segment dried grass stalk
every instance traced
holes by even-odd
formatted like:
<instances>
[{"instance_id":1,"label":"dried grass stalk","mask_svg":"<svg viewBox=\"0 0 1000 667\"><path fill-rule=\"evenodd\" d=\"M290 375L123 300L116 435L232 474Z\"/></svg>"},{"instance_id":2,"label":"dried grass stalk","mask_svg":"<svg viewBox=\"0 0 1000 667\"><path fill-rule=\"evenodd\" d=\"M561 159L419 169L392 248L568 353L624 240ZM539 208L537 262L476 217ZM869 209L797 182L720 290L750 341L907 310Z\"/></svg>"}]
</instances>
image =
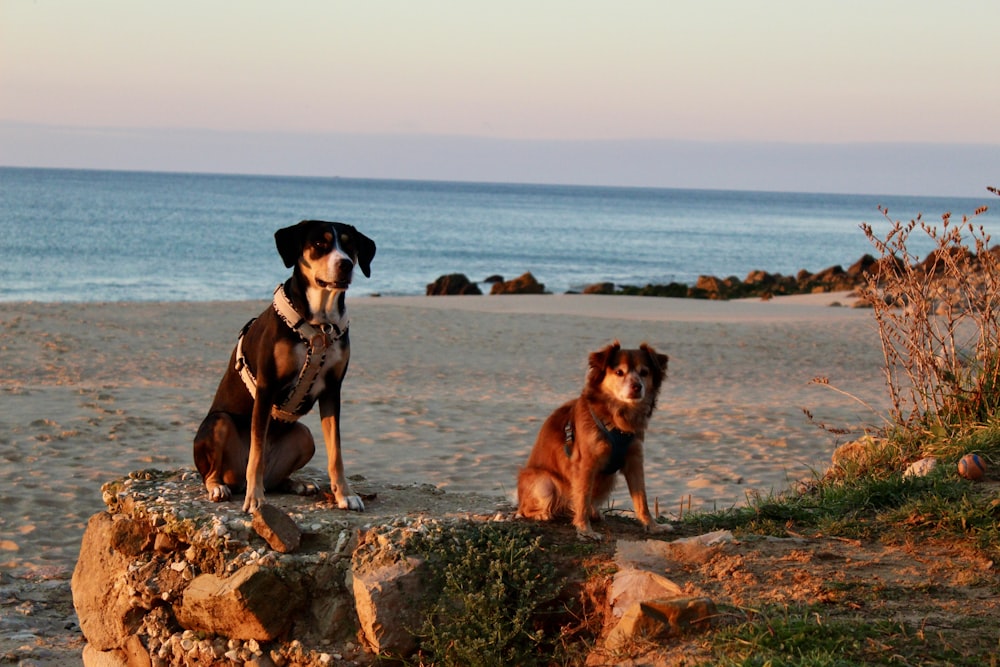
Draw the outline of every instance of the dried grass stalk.
<instances>
[{"instance_id":1,"label":"dried grass stalk","mask_svg":"<svg viewBox=\"0 0 1000 667\"><path fill-rule=\"evenodd\" d=\"M1000 247L990 248L990 236L971 220L987 210L985 205L956 225L950 213L943 214L940 229L922 220L920 216L906 224L890 219L888 210L880 207L880 212L892 225L885 238L878 238L869 223L860 225L880 257L868 274L863 296L872 304L884 353L886 381L890 395L893 421L904 428L921 427L945 431L987 421L1000 407ZM911 235L918 230L934 240L934 249L922 260L907 249ZM992 193L1000 195L996 188L988 188Z\"/></svg>"}]
</instances>

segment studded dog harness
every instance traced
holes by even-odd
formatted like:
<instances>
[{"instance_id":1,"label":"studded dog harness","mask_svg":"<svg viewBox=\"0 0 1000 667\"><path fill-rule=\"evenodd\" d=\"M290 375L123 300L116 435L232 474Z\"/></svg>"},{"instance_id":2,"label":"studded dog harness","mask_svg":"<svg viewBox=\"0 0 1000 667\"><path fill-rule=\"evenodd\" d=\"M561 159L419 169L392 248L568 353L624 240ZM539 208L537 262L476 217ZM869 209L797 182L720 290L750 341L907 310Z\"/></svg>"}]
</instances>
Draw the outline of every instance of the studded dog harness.
<instances>
[{"instance_id":1,"label":"studded dog harness","mask_svg":"<svg viewBox=\"0 0 1000 667\"><path fill-rule=\"evenodd\" d=\"M295 422L311 409L313 402L310 398L310 393L323 367L329 346L348 332L349 322L345 322L342 328L330 322L317 326L310 323L296 311L285 293L283 284L279 284L274 292L272 306L281 319L307 344L306 361L284 400L272 406L271 417L286 422ZM257 383L243 353L243 338L256 318L253 318L244 326L238 337L235 367L252 397L256 398Z\"/></svg>"},{"instance_id":2,"label":"studded dog harness","mask_svg":"<svg viewBox=\"0 0 1000 667\"><path fill-rule=\"evenodd\" d=\"M611 475L621 470L624 466L627 453L629 448L635 439L635 433L623 431L617 428L611 429L590 409L590 414L601 433L611 448L611 454L607 463L600 472L604 475ZM574 435L572 416L564 427L565 440L564 447L566 454L571 457Z\"/></svg>"}]
</instances>

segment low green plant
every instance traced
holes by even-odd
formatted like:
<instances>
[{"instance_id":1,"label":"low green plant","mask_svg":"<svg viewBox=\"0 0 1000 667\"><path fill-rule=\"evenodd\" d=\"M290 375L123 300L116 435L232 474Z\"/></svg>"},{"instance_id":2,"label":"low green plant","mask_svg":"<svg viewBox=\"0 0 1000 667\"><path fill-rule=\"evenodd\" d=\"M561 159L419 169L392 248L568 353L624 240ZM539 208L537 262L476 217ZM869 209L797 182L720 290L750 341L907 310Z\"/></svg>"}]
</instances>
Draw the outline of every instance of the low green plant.
<instances>
[{"instance_id":1,"label":"low green plant","mask_svg":"<svg viewBox=\"0 0 1000 667\"><path fill-rule=\"evenodd\" d=\"M420 631L422 657L431 659L435 665L530 665L551 660L558 638L549 636L541 620L560 594L563 583L541 539L521 524L498 523L445 529L425 540L421 549L432 573L434 597L429 603L426 620Z\"/></svg>"}]
</instances>

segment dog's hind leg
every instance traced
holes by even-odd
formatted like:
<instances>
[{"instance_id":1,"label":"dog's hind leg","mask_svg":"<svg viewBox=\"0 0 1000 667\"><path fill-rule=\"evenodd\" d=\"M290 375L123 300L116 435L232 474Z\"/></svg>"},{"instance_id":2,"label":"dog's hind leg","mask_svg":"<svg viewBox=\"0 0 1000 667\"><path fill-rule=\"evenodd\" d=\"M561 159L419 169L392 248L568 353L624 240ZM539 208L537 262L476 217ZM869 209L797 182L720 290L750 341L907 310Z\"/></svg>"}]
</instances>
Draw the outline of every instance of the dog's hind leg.
<instances>
[{"instance_id":1,"label":"dog's hind leg","mask_svg":"<svg viewBox=\"0 0 1000 667\"><path fill-rule=\"evenodd\" d=\"M229 500L232 495L232 487L240 485L245 476L247 453L238 429L228 414L216 412L206 416L199 428L193 443L195 464L205 484L209 499L214 502Z\"/></svg>"},{"instance_id":2,"label":"dog's hind leg","mask_svg":"<svg viewBox=\"0 0 1000 667\"><path fill-rule=\"evenodd\" d=\"M557 514L559 505L559 490L557 484L548 471L538 468L526 467L518 475L518 516L545 521L551 520Z\"/></svg>"},{"instance_id":3,"label":"dog's hind leg","mask_svg":"<svg viewBox=\"0 0 1000 667\"><path fill-rule=\"evenodd\" d=\"M279 422L272 422L270 429L265 468L264 479L265 490L292 493L296 495L315 495L319 490L315 484L294 479L289 475L305 466L312 458L315 452L315 441L308 427L300 423L286 425Z\"/></svg>"},{"instance_id":4,"label":"dog's hind leg","mask_svg":"<svg viewBox=\"0 0 1000 667\"><path fill-rule=\"evenodd\" d=\"M280 493L286 493L301 496L311 496L319 493L320 487L313 483L308 481L293 478L289 478L276 486L275 490Z\"/></svg>"}]
</instances>

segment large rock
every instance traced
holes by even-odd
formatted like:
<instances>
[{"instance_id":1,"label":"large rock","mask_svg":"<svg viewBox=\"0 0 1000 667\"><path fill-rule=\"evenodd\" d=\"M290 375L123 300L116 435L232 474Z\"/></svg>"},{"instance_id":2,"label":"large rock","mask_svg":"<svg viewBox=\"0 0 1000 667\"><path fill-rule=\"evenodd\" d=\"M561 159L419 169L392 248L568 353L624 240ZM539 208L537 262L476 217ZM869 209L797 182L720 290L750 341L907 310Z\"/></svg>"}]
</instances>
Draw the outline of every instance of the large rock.
<instances>
[{"instance_id":1,"label":"large rock","mask_svg":"<svg viewBox=\"0 0 1000 667\"><path fill-rule=\"evenodd\" d=\"M691 291L691 295L697 298L718 299L726 298L726 286L723 280L717 277L709 275L700 275Z\"/></svg>"},{"instance_id":2,"label":"large rock","mask_svg":"<svg viewBox=\"0 0 1000 667\"><path fill-rule=\"evenodd\" d=\"M653 599L635 603L629 607L618 624L613 629L605 641L606 648L613 651L640 641L654 641L692 631L706 630L710 625L711 621L717 614L717 607L710 598L689 598Z\"/></svg>"},{"instance_id":3,"label":"large rock","mask_svg":"<svg viewBox=\"0 0 1000 667\"><path fill-rule=\"evenodd\" d=\"M683 589L677 584L658 573L634 567L624 567L614 575L609 597L614 616L621 617L635 604L649 600L675 598L683 595Z\"/></svg>"},{"instance_id":4,"label":"large rock","mask_svg":"<svg viewBox=\"0 0 1000 667\"><path fill-rule=\"evenodd\" d=\"M856 284L843 268L841 265L835 265L820 271L814 274L810 277L811 288L802 290L804 291L819 292L849 290Z\"/></svg>"},{"instance_id":5,"label":"large rock","mask_svg":"<svg viewBox=\"0 0 1000 667\"><path fill-rule=\"evenodd\" d=\"M476 283L470 281L466 274L457 273L439 276L433 283L426 285L426 296L469 295L481 295L482 293L480 289Z\"/></svg>"},{"instance_id":6,"label":"large rock","mask_svg":"<svg viewBox=\"0 0 1000 667\"><path fill-rule=\"evenodd\" d=\"M351 572L352 589L362 637L368 649L377 654L397 656L408 656L418 647L413 632L422 625L422 609L412 602L419 597L426 575L421 569L423 561L413 557L405 557L393 563L371 567L361 567Z\"/></svg>"},{"instance_id":7,"label":"large rock","mask_svg":"<svg viewBox=\"0 0 1000 667\"><path fill-rule=\"evenodd\" d=\"M602 282L588 285L582 290L583 294L595 294L610 295L615 294L615 284L611 282Z\"/></svg>"},{"instance_id":8,"label":"large rock","mask_svg":"<svg viewBox=\"0 0 1000 667\"><path fill-rule=\"evenodd\" d=\"M143 550L136 545L147 543L152 527L146 522L102 512L90 517L81 545L80 555L72 577L72 585L74 605L83 634L94 649L104 651L123 648L126 640L140 628L146 606L137 592L137 581L130 567L134 559Z\"/></svg>"},{"instance_id":9,"label":"large rock","mask_svg":"<svg viewBox=\"0 0 1000 667\"><path fill-rule=\"evenodd\" d=\"M266 504L253 513L253 519L252 526L255 532L263 538L271 548L282 553L290 553L298 549L301 541L301 533L294 521L283 511L271 504Z\"/></svg>"},{"instance_id":10,"label":"large rock","mask_svg":"<svg viewBox=\"0 0 1000 667\"><path fill-rule=\"evenodd\" d=\"M281 636L288 630L293 618L305 601L302 591L293 591L292 587L285 583L277 570L252 563L241 568L231 576L223 578L210 573L199 575L184 590L180 604L174 605L174 612L181 627L196 632L203 632L243 640L271 641Z\"/></svg>"},{"instance_id":11,"label":"large rock","mask_svg":"<svg viewBox=\"0 0 1000 667\"><path fill-rule=\"evenodd\" d=\"M544 294L544 285L538 282L530 271L512 280L492 284L491 295L506 294Z\"/></svg>"}]
</instances>

